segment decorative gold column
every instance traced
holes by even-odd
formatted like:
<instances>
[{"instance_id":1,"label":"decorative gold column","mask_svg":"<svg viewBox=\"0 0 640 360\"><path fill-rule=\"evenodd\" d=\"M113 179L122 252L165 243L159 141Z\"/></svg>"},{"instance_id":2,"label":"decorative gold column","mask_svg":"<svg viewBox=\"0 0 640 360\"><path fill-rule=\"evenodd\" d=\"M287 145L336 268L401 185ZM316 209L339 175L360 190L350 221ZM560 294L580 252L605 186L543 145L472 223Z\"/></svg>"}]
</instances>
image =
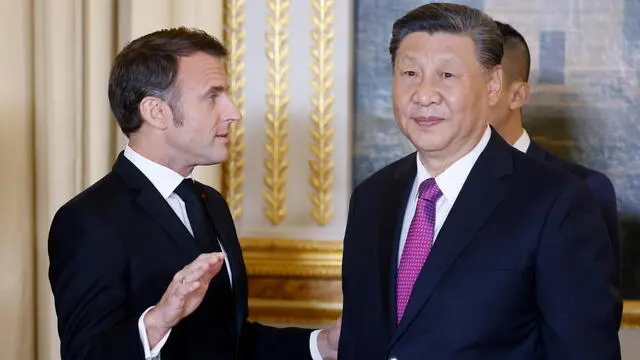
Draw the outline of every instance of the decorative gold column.
<instances>
[{"instance_id":1,"label":"decorative gold column","mask_svg":"<svg viewBox=\"0 0 640 360\"><path fill-rule=\"evenodd\" d=\"M320 225L326 225L331 219L333 215L332 192L334 181L333 171L334 163L332 158L334 145L332 141L335 130L332 126L334 97L332 93L333 81L333 40L335 33L333 26L333 0L312 0L314 10L313 21L314 27L312 31L313 44L311 50L313 59L312 68L313 77L312 84L315 93L311 100L313 110L311 116L313 124L311 130L312 142L310 146L314 159L310 160L309 165L311 172L310 182L313 189L311 196L312 207L311 216Z\"/></svg>"},{"instance_id":2,"label":"decorative gold column","mask_svg":"<svg viewBox=\"0 0 640 360\"><path fill-rule=\"evenodd\" d=\"M264 213L271 223L276 225L282 222L286 215L286 194L285 187L287 180L286 170L288 166L286 157L289 147L286 139L288 132L287 123L289 116L287 108L289 98L287 93L288 87L287 75L289 70L287 59L289 54L287 26L289 22L289 14L290 0L268 0L269 13L268 20L269 32L266 36L268 46L267 50L269 82L268 87L269 93L267 97L268 109L266 116L266 126L265 130L267 139L265 146L266 153L264 182L267 188L264 193L265 208Z\"/></svg>"},{"instance_id":3,"label":"decorative gold column","mask_svg":"<svg viewBox=\"0 0 640 360\"><path fill-rule=\"evenodd\" d=\"M244 43L245 31L244 27L245 17L244 10L245 0L224 0L224 39L229 53L227 68L230 84L230 91L232 98L244 117L244 86L245 82L244 73ZM244 197L243 189L244 177L244 123L242 121L233 125L230 130L229 159L223 164L222 177L222 185L223 193L227 201L233 218L236 222L242 217L243 209L242 204Z\"/></svg>"},{"instance_id":4,"label":"decorative gold column","mask_svg":"<svg viewBox=\"0 0 640 360\"><path fill-rule=\"evenodd\" d=\"M229 71L232 82L232 91L236 91L234 83L243 84L241 103L246 114L242 136L243 175L233 172L231 165L225 167L224 181L242 178L244 205L236 222L249 277L249 293L250 317L255 320L279 323L305 323L311 325L334 322L341 312L341 270L342 244L351 189L351 128L351 31L353 27L352 2L328 0L285 1L281 0L250 1L243 7L242 26L236 18L235 8L227 7L227 44L231 51ZM239 32L238 27L243 27L242 37L234 38ZM265 36L267 41L267 52L262 52ZM233 209L233 197L226 193ZM244 70L241 78L236 69ZM233 39L242 38L242 45Z\"/></svg>"}]
</instances>

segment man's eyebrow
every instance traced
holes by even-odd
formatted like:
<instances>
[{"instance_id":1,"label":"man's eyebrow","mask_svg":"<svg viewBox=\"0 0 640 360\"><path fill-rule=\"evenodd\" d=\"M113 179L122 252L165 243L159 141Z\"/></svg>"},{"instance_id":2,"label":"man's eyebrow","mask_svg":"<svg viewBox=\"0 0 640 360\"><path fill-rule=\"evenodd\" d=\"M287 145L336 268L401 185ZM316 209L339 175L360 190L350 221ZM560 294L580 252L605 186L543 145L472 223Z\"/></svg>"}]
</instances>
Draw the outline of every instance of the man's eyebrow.
<instances>
[{"instance_id":1,"label":"man's eyebrow","mask_svg":"<svg viewBox=\"0 0 640 360\"><path fill-rule=\"evenodd\" d=\"M207 95L208 95L221 92L228 92L229 88L229 86L210 86L205 93Z\"/></svg>"}]
</instances>

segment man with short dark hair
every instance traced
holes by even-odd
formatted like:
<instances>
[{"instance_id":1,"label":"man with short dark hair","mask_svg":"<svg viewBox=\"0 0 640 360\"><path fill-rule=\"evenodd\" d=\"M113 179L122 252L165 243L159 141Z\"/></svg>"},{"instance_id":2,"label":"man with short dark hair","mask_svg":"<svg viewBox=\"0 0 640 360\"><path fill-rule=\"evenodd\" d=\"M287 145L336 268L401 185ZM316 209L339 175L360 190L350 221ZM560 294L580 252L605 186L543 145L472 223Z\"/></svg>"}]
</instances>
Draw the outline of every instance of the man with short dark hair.
<instances>
[{"instance_id":1,"label":"man with short dark hair","mask_svg":"<svg viewBox=\"0 0 640 360\"><path fill-rule=\"evenodd\" d=\"M190 360L221 359L335 359L339 332L338 324L326 332L294 328L280 329L247 322L247 277L240 246L228 206L219 191L191 179L193 167L226 161L229 127L242 116L230 97L224 61L227 51L219 41L202 31L180 28L157 31L132 41L116 56L109 83L109 100L120 127L129 140L128 146L119 156L109 174L61 207L54 217L49 236L50 280L55 300L63 360L134 359Z\"/></svg>"},{"instance_id":2,"label":"man with short dark hair","mask_svg":"<svg viewBox=\"0 0 640 360\"><path fill-rule=\"evenodd\" d=\"M492 19L480 11L466 6L444 3L430 3L414 9L395 22L390 44L393 72L393 106L396 123L418 151L385 167L360 184L352 194L344 243L343 268L343 316L338 359L404 359L455 360L506 359L620 360L616 311L622 302L614 286L615 270L613 254L599 208L582 183L571 175L513 149L487 123L488 110L500 99L503 73L500 63L503 53L502 35Z\"/></svg>"},{"instance_id":3,"label":"man with short dark hair","mask_svg":"<svg viewBox=\"0 0 640 360\"><path fill-rule=\"evenodd\" d=\"M504 45L504 54L501 62L504 74L503 79L503 89L500 99L495 106L490 107L489 121L498 133L510 144L517 149L537 159L545 161L566 171L582 180L594 196L600 206L613 249L616 262L616 277L619 273L620 248L616 193L610 179L604 174L558 157L545 150L534 141L523 127L522 107L529 101L531 91L529 85L530 61L530 52L525 38L515 29L511 25L496 21L503 37ZM619 283L618 277L615 283Z\"/></svg>"}]
</instances>

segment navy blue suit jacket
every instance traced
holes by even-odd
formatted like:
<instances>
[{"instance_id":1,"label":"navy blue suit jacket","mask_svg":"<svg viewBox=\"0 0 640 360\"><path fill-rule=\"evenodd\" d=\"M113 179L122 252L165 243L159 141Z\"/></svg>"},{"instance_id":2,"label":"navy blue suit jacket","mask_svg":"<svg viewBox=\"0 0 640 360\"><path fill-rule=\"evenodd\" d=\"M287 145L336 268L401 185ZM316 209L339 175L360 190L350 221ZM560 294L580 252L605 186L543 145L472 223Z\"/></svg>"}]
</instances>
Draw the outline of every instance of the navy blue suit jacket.
<instances>
[{"instance_id":1,"label":"navy blue suit jacket","mask_svg":"<svg viewBox=\"0 0 640 360\"><path fill-rule=\"evenodd\" d=\"M403 319L398 325L395 320L396 306L395 293L399 237L409 192L416 175L415 153L380 170L357 187L351 196L343 256L343 319L339 350L339 360L396 358L400 360L415 359L444 360L510 359L517 360L617 360L621 358L618 337L620 298L614 283L615 269L613 254L599 208L582 182L567 173L515 150L492 131L491 139L471 171L437 238L417 280Z\"/></svg>"},{"instance_id":2,"label":"navy blue suit jacket","mask_svg":"<svg viewBox=\"0 0 640 360\"><path fill-rule=\"evenodd\" d=\"M137 325L140 314L160 300L175 273L194 260L201 252L186 228L151 182L121 153L109 174L60 208L54 217L49 236L49 277L55 301L62 360L80 360L145 359ZM228 274L218 274L210 283L206 295L198 309L175 326L161 353L162 360L256 359L265 360L290 358L310 359L309 344L310 329L278 329L247 321L248 313L247 276L241 250L232 218L224 198L214 188L198 183L209 215L226 252L233 278L233 294L228 298L221 287L228 286Z\"/></svg>"},{"instance_id":3,"label":"navy blue suit jacket","mask_svg":"<svg viewBox=\"0 0 640 360\"><path fill-rule=\"evenodd\" d=\"M572 162L568 161L556 156L539 146L536 142L532 140L527 150L527 154L537 159L547 162L568 172L582 180L591 192L600 206L606 227L613 247L616 264L619 274L620 264L620 250L619 227L616 194L612 183L608 177L604 174Z\"/></svg>"}]
</instances>

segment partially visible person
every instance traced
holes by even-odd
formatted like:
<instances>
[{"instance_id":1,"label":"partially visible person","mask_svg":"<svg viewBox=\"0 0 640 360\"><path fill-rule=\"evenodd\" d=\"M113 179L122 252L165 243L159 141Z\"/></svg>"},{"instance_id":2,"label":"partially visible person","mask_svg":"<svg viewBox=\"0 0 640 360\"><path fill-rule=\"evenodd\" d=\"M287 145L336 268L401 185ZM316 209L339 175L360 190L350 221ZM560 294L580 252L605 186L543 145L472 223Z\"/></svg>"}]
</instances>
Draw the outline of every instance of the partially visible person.
<instances>
[{"instance_id":1,"label":"partially visible person","mask_svg":"<svg viewBox=\"0 0 640 360\"><path fill-rule=\"evenodd\" d=\"M515 29L511 25L496 21L503 37L504 54L501 63L504 72L503 81L503 91L497 104L491 107L489 117L490 123L507 142L517 149L537 159L548 162L574 175L583 181L590 190L600 206L614 252L618 277L615 282L619 284L620 254L619 229L616 194L612 183L608 177L602 173L563 159L552 154L533 141L523 126L523 107L529 100L531 91L529 84L530 65L531 61L529 48L524 37Z\"/></svg>"},{"instance_id":2,"label":"partially visible person","mask_svg":"<svg viewBox=\"0 0 640 360\"><path fill-rule=\"evenodd\" d=\"M477 9L449 3L430 3L414 9L395 22L389 47L393 74L393 110L397 125L418 151L387 166L358 185L351 196L343 257L343 317L338 356L340 360L381 359L478 360L482 359L521 360L620 360L616 309L622 302L614 285L615 269L613 254L599 208L582 182L565 172L513 149L487 124L488 108L498 102L502 89L503 37L492 19Z\"/></svg>"},{"instance_id":3,"label":"partially visible person","mask_svg":"<svg viewBox=\"0 0 640 360\"><path fill-rule=\"evenodd\" d=\"M242 116L228 93L229 86L224 61L227 51L219 41L202 31L178 28L157 31L134 40L117 55L111 72L108 93L112 110L122 131L129 138L128 146L118 157L110 173L61 207L54 217L49 236L49 278L55 301L62 360L108 360L147 359L178 360L320 359L335 358L340 328L338 322L330 330L314 331L297 328L278 329L247 321L247 274L233 221L226 203L220 192L191 178L194 167L226 161L229 127Z\"/></svg>"}]
</instances>

